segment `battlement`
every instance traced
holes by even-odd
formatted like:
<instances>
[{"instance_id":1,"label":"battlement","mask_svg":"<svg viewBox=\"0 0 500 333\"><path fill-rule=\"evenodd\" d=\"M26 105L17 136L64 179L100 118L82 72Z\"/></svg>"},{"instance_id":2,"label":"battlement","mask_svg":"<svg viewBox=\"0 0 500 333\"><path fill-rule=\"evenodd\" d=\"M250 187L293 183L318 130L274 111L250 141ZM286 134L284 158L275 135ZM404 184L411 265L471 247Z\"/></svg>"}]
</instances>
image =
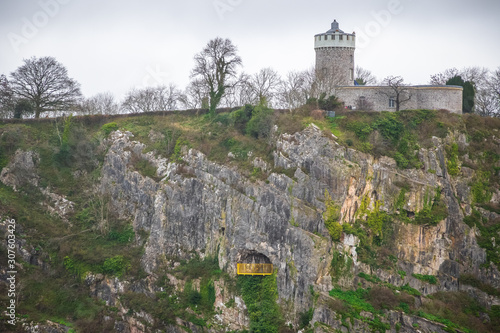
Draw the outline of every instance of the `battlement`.
<instances>
[{"instance_id":1,"label":"battlement","mask_svg":"<svg viewBox=\"0 0 500 333\"><path fill-rule=\"evenodd\" d=\"M340 47L355 48L355 34L337 33L324 33L315 35L315 49L321 48Z\"/></svg>"}]
</instances>

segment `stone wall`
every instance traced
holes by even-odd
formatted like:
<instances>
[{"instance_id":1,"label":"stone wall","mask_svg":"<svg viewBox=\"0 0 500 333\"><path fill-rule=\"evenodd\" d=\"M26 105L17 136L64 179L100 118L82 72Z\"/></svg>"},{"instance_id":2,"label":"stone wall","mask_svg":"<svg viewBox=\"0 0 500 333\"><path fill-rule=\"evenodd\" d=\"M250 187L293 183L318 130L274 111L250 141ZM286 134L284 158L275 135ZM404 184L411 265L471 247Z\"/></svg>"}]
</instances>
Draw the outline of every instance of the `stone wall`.
<instances>
[{"instance_id":1,"label":"stone wall","mask_svg":"<svg viewBox=\"0 0 500 333\"><path fill-rule=\"evenodd\" d=\"M316 48L316 70L323 75L333 75L336 84L344 86L352 86L354 79L354 48L346 47L328 47L326 48Z\"/></svg>"},{"instance_id":2,"label":"stone wall","mask_svg":"<svg viewBox=\"0 0 500 333\"><path fill-rule=\"evenodd\" d=\"M462 100L463 88L458 86L409 86L408 91L411 96L409 100L400 106L400 110L411 109L445 109L455 113L462 114ZM389 100L392 95L390 87L384 86L347 86L335 88L334 94L344 102L346 107L351 107L354 109L361 109L369 111L396 111L396 106L390 106ZM365 107L359 104L360 98L364 98Z\"/></svg>"}]
</instances>

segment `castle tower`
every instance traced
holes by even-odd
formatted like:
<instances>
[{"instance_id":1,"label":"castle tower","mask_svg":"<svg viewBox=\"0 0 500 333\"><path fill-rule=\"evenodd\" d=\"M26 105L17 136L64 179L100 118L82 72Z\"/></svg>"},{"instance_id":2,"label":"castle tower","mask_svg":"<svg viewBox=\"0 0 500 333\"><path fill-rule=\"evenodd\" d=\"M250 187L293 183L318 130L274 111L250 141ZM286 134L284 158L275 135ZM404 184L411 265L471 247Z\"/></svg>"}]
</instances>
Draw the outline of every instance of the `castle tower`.
<instances>
[{"instance_id":1,"label":"castle tower","mask_svg":"<svg viewBox=\"0 0 500 333\"><path fill-rule=\"evenodd\" d=\"M331 25L331 29L324 33L315 35L316 67L317 74L332 80L339 86L350 86L354 85L354 62L355 40L355 33L349 34L339 29L339 23L335 20Z\"/></svg>"}]
</instances>

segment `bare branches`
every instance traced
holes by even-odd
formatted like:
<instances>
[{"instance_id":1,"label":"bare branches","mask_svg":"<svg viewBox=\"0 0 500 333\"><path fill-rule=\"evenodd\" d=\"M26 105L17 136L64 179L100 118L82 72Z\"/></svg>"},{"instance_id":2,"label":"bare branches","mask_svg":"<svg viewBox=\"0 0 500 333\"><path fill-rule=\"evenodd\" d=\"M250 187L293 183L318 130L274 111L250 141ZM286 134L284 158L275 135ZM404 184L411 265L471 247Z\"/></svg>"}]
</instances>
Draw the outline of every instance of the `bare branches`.
<instances>
[{"instance_id":1,"label":"bare branches","mask_svg":"<svg viewBox=\"0 0 500 333\"><path fill-rule=\"evenodd\" d=\"M14 105L13 92L7 79L4 75L0 75L0 118L10 118L13 114Z\"/></svg>"},{"instance_id":2,"label":"bare branches","mask_svg":"<svg viewBox=\"0 0 500 333\"><path fill-rule=\"evenodd\" d=\"M93 115L102 114L100 115L109 114L117 114L119 110L119 105L115 102L114 97L111 93L100 93L84 100L82 103L80 108L82 113L88 115Z\"/></svg>"},{"instance_id":3,"label":"bare branches","mask_svg":"<svg viewBox=\"0 0 500 333\"><path fill-rule=\"evenodd\" d=\"M163 111L168 111L175 110L177 106L177 102L180 98L180 92L173 83L167 86L150 87L138 90L133 90L128 93L122 105L122 109L126 112L133 113Z\"/></svg>"},{"instance_id":4,"label":"bare branches","mask_svg":"<svg viewBox=\"0 0 500 333\"><path fill-rule=\"evenodd\" d=\"M11 74L12 79L11 81L12 87L15 97L19 99L23 98L31 102L35 110L35 117L38 118L42 112L51 111L55 111L74 106L78 101L81 96L80 85L74 80L68 77L66 68L59 63L52 57L48 57L24 59L24 64Z\"/></svg>"},{"instance_id":5,"label":"bare branches","mask_svg":"<svg viewBox=\"0 0 500 333\"><path fill-rule=\"evenodd\" d=\"M402 105L409 101L412 97L411 91L408 85L404 83L404 79L400 76L388 76L383 81L383 85L388 86L388 89L380 89L379 93L383 94L393 100L397 111L399 111Z\"/></svg>"},{"instance_id":6,"label":"bare branches","mask_svg":"<svg viewBox=\"0 0 500 333\"><path fill-rule=\"evenodd\" d=\"M377 79L376 78L371 72L371 71L364 69L360 67L356 67L355 72L355 77L356 77L355 81L360 85L373 85L377 83Z\"/></svg>"},{"instance_id":7,"label":"bare branches","mask_svg":"<svg viewBox=\"0 0 500 333\"><path fill-rule=\"evenodd\" d=\"M210 113L215 115L215 109L219 104L227 89L231 87L230 79L237 77L237 69L242 63L241 59L237 54L237 49L229 39L215 38L217 39L210 40L203 50L194 56L195 66L191 74L191 78L196 78L208 88L209 105Z\"/></svg>"}]
</instances>

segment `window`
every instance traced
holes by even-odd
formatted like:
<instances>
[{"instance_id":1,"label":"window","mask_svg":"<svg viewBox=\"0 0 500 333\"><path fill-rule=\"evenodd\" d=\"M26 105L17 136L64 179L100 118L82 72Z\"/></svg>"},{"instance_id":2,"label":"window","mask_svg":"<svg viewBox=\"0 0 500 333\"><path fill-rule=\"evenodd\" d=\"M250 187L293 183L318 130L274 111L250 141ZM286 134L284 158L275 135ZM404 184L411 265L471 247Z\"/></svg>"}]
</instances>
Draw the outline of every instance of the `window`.
<instances>
[{"instance_id":1,"label":"window","mask_svg":"<svg viewBox=\"0 0 500 333\"><path fill-rule=\"evenodd\" d=\"M335 35L332 35L332 40L335 40L336 39Z\"/></svg>"},{"instance_id":2,"label":"window","mask_svg":"<svg viewBox=\"0 0 500 333\"><path fill-rule=\"evenodd\" d=\"M343 35L339 35L339 40L343 40Z\"/></svg>"},{"instance_id":3,"label":"window","mask_svg":"<svg viewBox=\"0 0 500 333\"><path fill-rule=\"evenodd\" d=\"M395 97L390 97L389 100L389 107L391 108L395 108L396 106L396 102Z\"/></svg>"},{"instance_id":4,"label":"window","mask_svg":"<svg viewBox=\"0 0 500 333\"><path fill-rule=\"evenodd\" d=\"M353 69L350 69L350 80L353 80L354 76L353 73L354 73Z\"/></svg>"}]
</instances>

